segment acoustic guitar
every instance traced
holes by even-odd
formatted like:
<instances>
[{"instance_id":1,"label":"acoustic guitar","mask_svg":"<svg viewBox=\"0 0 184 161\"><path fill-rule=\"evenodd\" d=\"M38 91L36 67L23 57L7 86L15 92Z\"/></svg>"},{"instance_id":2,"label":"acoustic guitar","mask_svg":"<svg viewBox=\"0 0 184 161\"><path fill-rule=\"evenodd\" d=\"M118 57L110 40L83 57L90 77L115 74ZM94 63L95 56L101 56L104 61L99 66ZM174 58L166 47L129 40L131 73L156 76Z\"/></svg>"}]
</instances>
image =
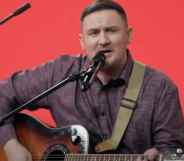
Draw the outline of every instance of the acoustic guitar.
<instances>
[{"instance_id":1,"label":"acoustic guitar","mask_svg":"<svg viewBox=\"0 0 184 161\"><path fill-rule=\"evenodd\" d=\"M109 153L101 154L95 153L94 146L101 140L100 136L95 135L95 134L88 131L87 129L80 125L73 125L68 127L62 128L51 128L45 124L42 123L38 120L32 117L25 114L17 114L14 123L17 136L20 142L30 151L32 155L33 161L135 161L137 157L143 157L143 155L137 154L113 154ZM184 161L184 156L182 155L179 156L175 154L171 156L164 157L160 155L157 160L160 161ZM0 147L0 161L7 161L5 154L2 147Z\"/></svg>"}]
</instances>

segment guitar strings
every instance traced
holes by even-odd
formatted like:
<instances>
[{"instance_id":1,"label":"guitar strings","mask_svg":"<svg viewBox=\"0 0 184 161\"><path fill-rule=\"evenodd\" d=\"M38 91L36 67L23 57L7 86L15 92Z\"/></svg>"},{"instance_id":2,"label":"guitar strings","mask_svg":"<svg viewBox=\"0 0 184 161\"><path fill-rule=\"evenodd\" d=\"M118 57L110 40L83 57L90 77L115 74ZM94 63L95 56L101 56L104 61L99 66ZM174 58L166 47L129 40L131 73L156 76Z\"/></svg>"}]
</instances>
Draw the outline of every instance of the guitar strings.
<instances>
[{"instance_id":1,"label":"guitar strings","mask_svg":"<svg viewBox=\"0 0 184 161\"><path fill-rule=\"evenodd\" d=\"M83 155L79 154L71 154L67 155L63 156L65 155L60 156L62 155L54 155L47 157L49 158L43 159L39 159L41 158L35 155L32 159L35 161L47 161L51 160L53 161L53 159L61 159L67 161L80 160L78 161L86 159L88 160L92 160L90 159L96 160L100 159L100 160L104 159L106 160L108 159L118 161L133 161L137 159L137 157L141 157L141 160L142 159L143 159L142 157L144 157L146 156L142 154L130 154L132 155L124 154L113 154L115 155L109 154L81 154Z\"/></svg>"}]
</instances>

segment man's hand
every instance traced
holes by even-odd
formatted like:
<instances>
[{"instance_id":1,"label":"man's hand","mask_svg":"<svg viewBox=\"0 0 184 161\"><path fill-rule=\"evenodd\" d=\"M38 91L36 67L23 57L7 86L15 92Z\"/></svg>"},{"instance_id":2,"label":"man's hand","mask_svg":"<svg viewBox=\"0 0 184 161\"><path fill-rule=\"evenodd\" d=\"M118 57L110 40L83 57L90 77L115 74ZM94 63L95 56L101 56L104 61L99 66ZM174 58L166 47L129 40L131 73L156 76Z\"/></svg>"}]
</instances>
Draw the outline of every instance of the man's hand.
<instances>
[{"instance_id":1,"label":"man's hand","mask_svg":"<svg viewBox=\"0 0 184 161\"><path fill-rule=\"evenodd\" d=\"M151 149L146 150L143 155L143 157L138 157L136 161L156 161L156 160L159 155L159 151L155 148L151 148Z\"/></svg>"},{"instance_id":2,"label":"man's hand","mask_svg":"<svg viewBox=\"0 0 184 161\"><path fill-rule=\"evenodd\" d=\"M8 141L4 146L4 150L6 154L6 156L8 160L9 161L32 161L31 153L23 146L15 139L12 139Z\"/></svg>"}]
</instances>

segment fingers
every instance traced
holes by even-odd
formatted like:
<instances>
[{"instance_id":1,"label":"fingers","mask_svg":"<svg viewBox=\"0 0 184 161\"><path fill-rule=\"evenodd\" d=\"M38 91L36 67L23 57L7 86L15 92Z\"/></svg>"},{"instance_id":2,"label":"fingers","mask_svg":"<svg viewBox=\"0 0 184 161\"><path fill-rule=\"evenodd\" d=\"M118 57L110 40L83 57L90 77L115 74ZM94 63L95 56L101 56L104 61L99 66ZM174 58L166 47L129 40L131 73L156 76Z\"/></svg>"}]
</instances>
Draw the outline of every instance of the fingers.
<instances>
[{"instance_id":1,"label":"fingers","mask_svg":"<svg viewBox=\"0 0 184 161\"><path fill-rule=\"evenodd\" d=\"M143 155L139 156L136 160L137 161L156 161L159 155L159 151L155 148L151 148L151 149L146 150Z\"/></svg>"},{"instance_id":2,"label":"fingers","mask_svg":"<svg viewBox=\"0 0 184 161\"><path fill-rule=\"evenodd\" d=\"M159 156L159 152L156 148L153 148L146 150L144 154L146 157L147 155L147 159L151 161L155 161L158 157Z\"/></svg>"}]
</instances>

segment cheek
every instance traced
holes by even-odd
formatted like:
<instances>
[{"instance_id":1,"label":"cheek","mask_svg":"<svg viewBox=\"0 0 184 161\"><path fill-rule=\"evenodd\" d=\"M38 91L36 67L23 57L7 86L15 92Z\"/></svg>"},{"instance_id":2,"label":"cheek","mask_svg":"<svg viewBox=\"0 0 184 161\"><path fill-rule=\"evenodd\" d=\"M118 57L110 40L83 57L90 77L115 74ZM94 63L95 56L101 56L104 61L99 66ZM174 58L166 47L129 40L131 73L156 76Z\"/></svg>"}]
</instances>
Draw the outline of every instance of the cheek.
<instances>
[{"instance_id":1,"label":"cheek","mask_svg":"<svg viewBox=\"0 0 184 161\"><path fill-rule=\"evenodd\" d=\"M114 45L116 45L118 47L123 47L123 48L127 46L129 41L128 38L129 37L125 34L118 34L120 35L116 35L116 37L114 39Z\"/></svg>"},{"instance_id":2,"label":"cheek","mask_svg":"<svg viewBox=\"0 0 184 161\"><path fill-rule=\"evenodd\" d=\"M121 42L116 42L118 43L114 44L114 48L115 52L119 55L119 53L121 53L125 51L126 49L127 51L127 43L123 42L125 41L119 41Z\"/></svg>"},{"instance_id":3,"label":"cheek","mask_svg":"<svg viewBox=\"0 0 184 161\"><path fill-rule=\"evenodd\" d=\"M85 39L84 44L84 48L88 51L92 51L95 47L96 43L97 42L93 39L87 38L89 39Z\"/></svg>"},{"instance_id":4,"label":"cheek","mask_svg":"<svg viewBox=\"0 0 184 161\"><path fill-rule=\"evenodd\" d=\"M87 55L90 59L94 57L96 53L97 47L96 42L94 40L88 39L84 42L84 49Z\"/></svg>"}]
</instances>

